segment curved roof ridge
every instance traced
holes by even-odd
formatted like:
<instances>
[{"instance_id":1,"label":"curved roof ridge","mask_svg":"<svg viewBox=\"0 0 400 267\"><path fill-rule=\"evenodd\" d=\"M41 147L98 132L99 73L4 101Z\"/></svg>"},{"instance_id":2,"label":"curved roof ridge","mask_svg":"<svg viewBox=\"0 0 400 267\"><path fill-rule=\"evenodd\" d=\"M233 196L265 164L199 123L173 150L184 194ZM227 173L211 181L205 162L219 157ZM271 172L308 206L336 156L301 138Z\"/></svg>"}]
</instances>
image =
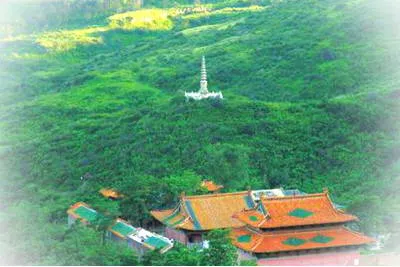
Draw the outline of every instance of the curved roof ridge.
<instances>
[{"instance_id":1,"label":"curved roof ridge","mask_svg":"<svg viewBox=\"0 0 400 267\"><path fill-rule=\"evenodd\" d=\"M192 217L192 216L190 212L188 212L186 203L184 202L183 204L182 202L183 208L184 211L183 211L187 219L188 218L193 224L195 221Z\"/></svg>"},{"instance_id":2,"label":"curved roof ridge","mask_svg":"<svg viewBox=\"0 0 400 267\"><path fill-rule=\"evenodd\" d=\"M264 198L262 202L264 201L273 200L285 200L302 199L313 198L322 197L326 197L332 209L335 213L335 214L342 215L350 216L354 218L355 220L359 220L357 216L349 214L343 211L338 210L333 203L329 195L329 192L326 190L323 191L325 192L319 193L310 194L304 195L298 195L292 196L294 195L289 196L279 197L270 197Z\"/></svg>"},{"instance_id":3,"label":"curved roof ridge","mask_svg":"<svg viewBox=\"0 0 400 267\"><path fill-rule=\"evenodd\" d=\"M193 224L193 220L190 216L186 216L184 220L176 226L183 227L185 230L184 225L185 224L189 221Z\"/></svg>"},{"instance_id":4,"label":"curved roof ridge","mask_svg":"<svg viewBox=\"0 0 400 267\"><path fill-rule=\"evenodd\" d=\"M213 198L226 196L235 195L247 195L248 193L248 191L242 191L238 192L222 193L207 194L199 195L188 196L186 195L185 194L184 199L194 199L209 198Z\"/></svg>"},{"instance_id":5,"label":"curved roof ridge","mask_svg":"<svg viewBox=\"0 0 400 267\"><path fill-rule=\"evenodd\" d=\"M307 229L291 230L274 232L268 233L270 232L257 233L258 235L263 236L288 235L292 236L292 235L300 233L317 233L330 231L337 230L350 232L358 236L364 237L366 236L361 233L343 226L334 226L330 227L326 227L318 229ZM372 238L369 239L373 240Z\"/></svg>"},{"instance_id":6,"label":"curved roof ridge","mask_svg":"<svg viewBox=\"0 0 400 267\"><path fill-rule=\"evenodd\" d=\"M342 211L336 208L331 199L327 191L326 194L327 199L328 197L329 203L335 213L339 215L344 215L353 217L354 219L358 221L360 219L356 216L351 214L349 214L344 211Z\"/></svg>"},{"instance_id":7,"label":"curved roof ridge","mask_svg":"<svg viewBox=\"0 0 400 267\"><path fill-rule=\"evenodd\" d=\"M323 192L321 193L316 193L304 195L298 195L280 196L270 197L266 197L262 199L263 201L266 200L290 200L295 198L296 199L306 198L321 197L326 195L328 193Z\"/></svg>"},{"instance_id":8,"label":"curved roof ridge","mask_svg":"<svg viewBox=\"0 0 400 267\"><path fill-rule=\"evenodd\" d=\"M251 248L251 250L255 250L263 241L264 237L262 234L257 234L259 235L259 239L257 241Z\"/></svg>"},{"instance_id":9,"label":"curved roof ridge","mask_svg":"<svg viewBox=\"0 0 400 267\"><path fill-rule=\"evenodd\" d=\"M176 204L174 208L166 209L155 209L150 211L150 214L153 214L153 212L171 212L171 214L169 216L173 214L178 211L180 207L180 203Z\"/></svg>"},{"instance_id":10,"label":"curved roof ridge","mask_svg":"<svg viewBox=\"0 0 400 267\"><path fill-rule=\"evenodd\" d=\"M265 236L284 235L291 235L301 233L317 233L335 230L347 230L342 226L333 226L329 227L323 227L316 229L302 229L292 230L294 229L287 230L283 230L272 232L264 232L260 234Z\"/></svg>"},{"instance_id":11,"label":"curved roof ridge","mask_svg":"<svg viewBox=\"0 0 400 267\"><path fill-rule=\"evenodd\" d=\"M171 208L173 209L155 209L150 211L150 213L155 212L162 212L171 211L175 211L175 208Z\"/></svg>"},{"instance_id":12,"label":"curved roof ridge","mask_svg":"<svg viewBox=\"0 0 400 267\"><path fill-rule=\"evenodd\" d=\"M84 207L93 211L97 213L97 211L91 207L91 206L84 202L82 201L78 201L80 202L77 202L72 205L68 208L67 213L71 215L75 214L75 212L74 211L80 207Z\"/></svg>"},{"instance_id":13,"label":"curved roof ridge","mask_svg":"<svg viewBox=\"0 0 400 267\"><path fill-rule=\"evenodd\" d=\"M118 217L113 221L116 222L122 222L130 225L130 223L126 220L123 219L119 217Z\"/></svg>"},{"instance_id":14,"label":"curved roof ridge","mask_svg":"<svg viewBox=\"0 0 400 267\"><path fill-rule=\"evenodd\" d=\"M90 208L90 207L91 206L86 203L82 201L78 201L80 202L77 202L71 205L69 209L74 209L78 207L83 206Z\"/></svg>"},{"instance_id":15,"label":"curved roof ridge","mask_svg":"<svg viewBox=\"0 0 400 267\"><path fill-rule=\"evenodd\" d=\"M257 234L250 232L246 229L237 231L233 231L233 241L234 245L246 251L257 253L270 253L288 251L295 251L313 249L320 249L330 247L342 247L355 245L360 246L370 243L374 240L361 233L354 233L344 227L335 227L328 229L316 229L312 231L302 229L296 232L292 231L283 233L283 232ZM291 238L298 238L307 241L298 246L285 243ZM321 242L321 243L313 240L314 238L318 238L319 235L330 237L330 239L327 243ZM239 237L245 235L252 235L251 242L240 242Z\"/></svg>"},{"instance_id":16,"label":"curved roof ridge","mask_svg":"<svg viewBox=\"0 0 400 267\"><path fill-rule=\"evenodd\" d=\"M344 226L342 226L343 230L347 231L355 235L365 237L365 235L364 235L360 232L354 230L346 227ZM372 242L376 242L376 240L367 236L371 241Z\"/></svg>"}]
</instances>

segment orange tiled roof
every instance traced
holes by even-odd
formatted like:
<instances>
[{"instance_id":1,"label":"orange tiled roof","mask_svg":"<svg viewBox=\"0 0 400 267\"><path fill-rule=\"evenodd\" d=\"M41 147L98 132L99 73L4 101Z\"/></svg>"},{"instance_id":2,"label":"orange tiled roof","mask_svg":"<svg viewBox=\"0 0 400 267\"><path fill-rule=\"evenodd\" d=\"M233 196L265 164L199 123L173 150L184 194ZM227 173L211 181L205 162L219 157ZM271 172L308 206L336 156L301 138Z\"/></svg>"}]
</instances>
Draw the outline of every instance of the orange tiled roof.
<instances>
[{"instance_id":1,"label":"orange tiled roof","mask_svg":"<svg viewBox=\"0 0 400 267\"><path fill-rule=\"evenodd\" d=\"M104 196L104 197L108 198L112 198L116 199L124 197L123 196L123 195L116 191L116 190L108 188L104 188L102 189L98 192Z\"/></svg>"},{"instance_id":2,"label":"orange tiled roof","mask_svg":"<svg viewBox=\"0 0 400 267\"><path fill-rule=\"evenodd\" d=\"M213 182L214 181L204 180L203 182L202 180L201 186L207 190L211 192L213 192L217 191L222 188L224 187L222 185L218 185Z\"/></svg>"},{"instance_id":3,"label":"orange tiled roof","mask_svg":"<svg viewBox=\"0 0 400 267\"><path fill-rule=\"evenodd\" d=\"M309 249L315 249L333 247L339 247L357 245L362 245L374 242L374 240L360 233L352 231L344 227L332 227L317 230L287 231L281 231L270 233L257 233L244 228L234 229L231 234L233 244L239 248L245 251L257 253L267 253L304 250Z\"/></svg>"},{"instance_id":4,"label":"orange tiled roof","mask_svg":"<svg viewBox=\"0 0 400 267\"><path fill-rule=\"evenodd\" d=\"M342 223L357 220L357 217L345 213L335 208L329 197L327 192L317 194L313 194L297 196L277 197L268 198L266 197L262 198L261 202L257 208L242 211L233 216L244 223L257 228L270 228L287 227L307 225L325 224L330 223Z\"/></svg>"},{"instance_id":5,"label":"orange tiled roof","mask_svg":"<svg viewBox=\"0 0 400 267\"><path fill-rule=\"evenodd\" d=\"M179 205L177 209L160 211L152 211L151 213L156 219L165 224L177 228L191 230L208 230L224 228L240 227L244 225L243 223L233 218L233 214L234 214L244 209L252 208L254 205L248 191L232 193L223 193L207 195L191 196L182 196Z\"/></svg>"}]
</instances>

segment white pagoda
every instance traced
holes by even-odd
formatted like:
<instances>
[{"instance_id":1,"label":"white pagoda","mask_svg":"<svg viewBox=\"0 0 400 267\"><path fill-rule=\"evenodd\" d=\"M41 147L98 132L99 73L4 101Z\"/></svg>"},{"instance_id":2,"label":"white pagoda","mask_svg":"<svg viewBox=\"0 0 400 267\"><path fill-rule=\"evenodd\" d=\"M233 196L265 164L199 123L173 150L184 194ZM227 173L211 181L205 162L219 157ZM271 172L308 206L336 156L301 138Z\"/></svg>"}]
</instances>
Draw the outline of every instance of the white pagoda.
<instances>
[{"instance_id":1,"label":"white pagoda","mask_svg":"<svg viewBox=\"0 0 400 267\"><path fill-rule=\"evenodd\" d=\"M187 101L190 99L196 100L200 100L210 98L214 98L223 99L223 97L222 92L209 92L208 89L207 75L205 58L203 55L202 60L201 69L201 73L200 90L197 92L185 92L185 97Z\"/></svg>"}]
</instances>

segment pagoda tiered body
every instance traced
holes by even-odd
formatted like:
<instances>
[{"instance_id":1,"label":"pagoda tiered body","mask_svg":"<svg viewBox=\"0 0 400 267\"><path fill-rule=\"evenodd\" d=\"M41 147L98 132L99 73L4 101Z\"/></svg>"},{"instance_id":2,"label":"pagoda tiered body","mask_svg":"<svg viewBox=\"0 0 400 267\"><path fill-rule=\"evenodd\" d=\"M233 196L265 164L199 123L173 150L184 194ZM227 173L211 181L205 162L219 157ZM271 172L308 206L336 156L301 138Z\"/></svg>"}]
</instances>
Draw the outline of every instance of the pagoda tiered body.
<instances>
[{"instance_id":1,"label":"pagoda tiered body","mask_svg":"<svg viewBox=\"0 0 400 267\"><path fill-rule=\"evenodd\" d=\"M152 211L152 215L165 226L164 233L168 238L174 239L188 246L204 246L204 233L210 230L228 228L232 229L231 234L233 243L238 249L239 254L242 259L256 259L259 264L270 264L269 260L287 260L287 257L294 257L298 260L305 256L310 257L319 265L327 264L323 261L331 258L330 265L341 265L341 260L350 261L355 264L359 254L358 248L374 241L371 238L345 227L346 223L357 221L357 217L346 213L336 208L330 199L327 191L316 194L307 194L294 190L273 189L269 190L248 191L233 193L222 193L194 196L188 196L182 195L178 205L175 209L159 211ZM298 265L294 262L290 265Z\"/></svg>"},{"instance_id":2,"label":"pagoda tiered body","mask_svg":"<svg viewBox=\"0 0 400 267\"><path fill-rule=\"evenodd\" d=\"M201 73L200 90L197 92L185 92L185 96L186 100L192 99L195 100L200 100L209 98L213 98L222 99L223 97L222 93L220 92L209 92L208 89L207 75L205 58L203 55L202 60L201 69Z\"/></svg>"}]
</instances>

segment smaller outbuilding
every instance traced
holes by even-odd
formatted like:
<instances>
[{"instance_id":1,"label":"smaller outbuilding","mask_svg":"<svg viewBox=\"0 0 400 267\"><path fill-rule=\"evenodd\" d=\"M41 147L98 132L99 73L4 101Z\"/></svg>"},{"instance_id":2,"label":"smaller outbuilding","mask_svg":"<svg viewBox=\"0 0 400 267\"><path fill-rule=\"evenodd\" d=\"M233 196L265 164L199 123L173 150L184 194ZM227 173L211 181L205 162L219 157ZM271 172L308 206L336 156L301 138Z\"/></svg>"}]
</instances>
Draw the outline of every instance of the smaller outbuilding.
<instances>
[{"instance_id":1,"label":"smaller outbuilding","mask_svg":"<svg viewBox=\"0 0 400 267\"><path fill-rule=\"evenodd\" d=\"M99 218L99 213L93 209L87 204L83 202L77 202L69 208L67 212L68 216L68 225L70 226L76 222L78 220L82 223L86 225L89 224Z\"/></svg>"},{"instance_id":2,"label":"smaller outbuilding","mask_svg":"<svg viewBox=\"0 0 400 267\"><path fill-rule=\"evenodd\" d=\"M158 250L162 254L170 250L173 246L173 241L167 238L157 234L149 231L142 228L137 228L135 232L130 234L128 237L128 246L132 248L137 251L139 255L143 255L146 251L153 250Z\"/></svg>"},{"instance_id":3,"label":"smaller outbuilding","mask_svg":"<svg viewBox=\"0 0 400 267\"><path fill-rule=\"evenodd\" d=\"M99 193L106 198L114 200L123 198L123 195L119 193L119 192L114 189L110 188L104 188L100 190Z\"/></svg>"},{"instance_id":4,"label":"smaller outbuilding","mask_svg":"<svg viewBox=\"0 0 400 267\"><path fill-rule=\"evenodd\" d=\"M160 253L164 253L173 247L173 243L170 239L146 230L142 228L138 228L134 227L127 222L119 218L108 228L107 237L111 240L117 242L125 243L136 252L141 257L146 251L158 249Z\"/></svg>"},{"instance_id":5,"label":"smaller outbuilding","mask_svg":"<svg viewBox=\"0 0 400 267\"><path fill-rule=\"evenodd\" d=\"M127 236L136 231L136 228L129 224L129 223L122 219L118 218L108 229L107 236L108 238L114 241L121 242L127 242L128 238L129 237Z\"/></svg>"},{"instance_id":6,"label":"smaller outbuilding","mask_svg":"<svg viewBox=\"0 0 400 267\"><path fill-rule=\"evenodd\" d=\"M109 226L105 236L110 240L126 245L136 252L140 258L146 251L157 250L161 253L165 253L173 247L173 241L165 237L139 227L135 227L131 225L125 220L118 218ZM94 222L103 216L84 202L77 202L67 210L68 218L68 225L71 226L77 221L79 221L85 225L88 225Z\"/></svg>"},{"instance_id":7,"label":"smaller outbuilding","mask_svg":"<svg viewBox=\"0 0 400 267\"><path fill-rule=\"evenodd\" d=\"M218 192L223 188L223 185L218 185L212 181L208 180L203 180L201 184L201 187L205 189L209 192L213 193Z\"/></svg>"}]
</instances>

